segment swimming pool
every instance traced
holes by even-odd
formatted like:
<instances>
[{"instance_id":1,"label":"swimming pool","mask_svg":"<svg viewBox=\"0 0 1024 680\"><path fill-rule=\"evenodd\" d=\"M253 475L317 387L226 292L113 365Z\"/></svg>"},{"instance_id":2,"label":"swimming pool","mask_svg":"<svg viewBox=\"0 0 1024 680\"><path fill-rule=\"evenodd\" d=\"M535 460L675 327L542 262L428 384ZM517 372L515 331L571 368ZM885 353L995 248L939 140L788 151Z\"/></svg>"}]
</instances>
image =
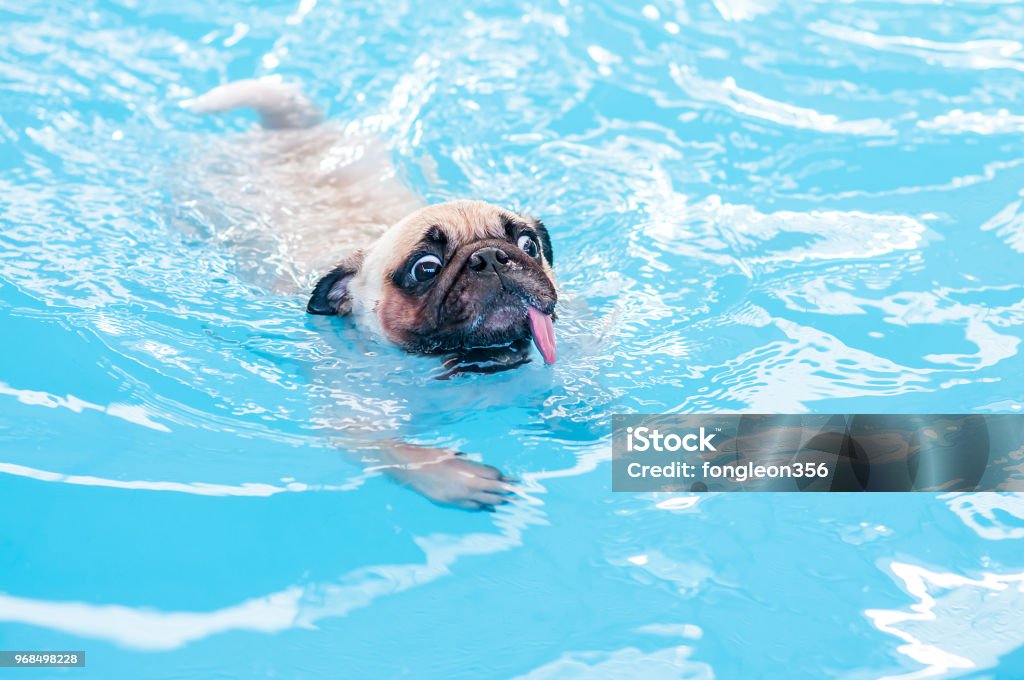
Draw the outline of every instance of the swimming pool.
<instances>
[{"instance_id":1,"label":"swimming pool","mask_svg":"<svg viewBox=\"0 0 1024 680\"><path fill-rule=\"evenodd\" d=\"M549 2L442 7L425 3L207 3L26 3L0 10L0 283L4 344L0 359L0 649L86 649L88 666L59 677L903 677L1024 675L1024 499L1019 495L611 494L609 424L613 412L1017 412L1024 404L1020 342L1024 332L1024 154L1024 8L1008 2L801 4L746 0L682 3ZM222 82L265 73L300 81L336 120L375 120L410 185L430 201L472 197L520 207L544 218L552 234L562 296L574 303L557 325L560 361L496 375L434 381L435 361L363 343L343 321L307 318L304 299L248 284L238 257L215 238L260 216L202 211L181 197L193 150L251 125L251 115L198 119L177 103ZM442 509L352 464L332 443L324 403L366 414L420 442L457 448L521 477L527 498L493 514Z\"/></svg>"}]
</instances>

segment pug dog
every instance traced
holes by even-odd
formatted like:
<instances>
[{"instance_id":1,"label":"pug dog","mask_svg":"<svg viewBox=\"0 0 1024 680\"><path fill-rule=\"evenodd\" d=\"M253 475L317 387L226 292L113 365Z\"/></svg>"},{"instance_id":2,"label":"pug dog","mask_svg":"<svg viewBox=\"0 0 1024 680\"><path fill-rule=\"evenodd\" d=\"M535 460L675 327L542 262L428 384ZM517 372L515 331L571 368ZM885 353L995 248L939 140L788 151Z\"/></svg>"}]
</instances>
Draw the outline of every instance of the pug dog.
<instances>
[{"instance_id":1,"label":"pug dog","mask_svg":"<svg viewBox=\"0 0 1024 680\"><path fill-rule=\"evenodd\" d=\"M482 358L494 358L487 370L498 370L525 363L530 338L547 365L556 362L554 325L557 296L550 235L540 220L480 201L456 201L421 207L396 180L385 151L364 135L344 140L354 160L337 164L327 178L332 196L307 198L306 202L332 201L349 207L337 224L322 224L322 216L287 219L296 209L280 210L272 217L276 228L289 233L291 256L298 266L310 266L308 250L332 249L332 240L344 241L349 250L316 284L306 307L309 314L350 316L359 328L414 354L438 354L465 361L464 369L483 366ZM319 171L332 157L316 157L331 140L317 108L294 86L274 79L233 81L185 104L194 112L221 112L243 107L257 110L263 129L277 131L276 137L245 140L273 159L259 168L275 187L325 182ZM365 229L353 235L353 224L370 224L393 218L375 238ZM389 205L415 207L395 220ZM233 197L238 202L252 202L259 193L247 186L248 195ZM297 185L291 192L297 199L310 188ZM303 164L304 157L316 159L314 169ZM369 242L352 244L361 235Z\"/></svg>"},{"instance_id":2,"label":"pug dog","mask_svg":"<svg viewBox=\"0 0 1024 680\"><path fill-rule=\"evenodd\" d=\"M531 340L546 365L556 361L554 325L557 296L551 237L541 220L481 201L463 200L426 206L398 180L387 150L374 137L324 122L321 113L299 89L278 79L235 81L182 104L195 113L210 113L250 107L259 114L262 131L241 136L221 157L259 159L231 176L235 162L220 162L202 181L222 202L247 204L274 226L275 259L298 271L318 268L325 252L337 254L313 287L305 310L310 314L349 316L360 330L411 353L444 356L447 378L461 373L505 371L528 362ZM453 451L421 447L395 440L376 441L368 458L365 439L359 439L360 458L437 502L470 509L489 509L508 500L513 481L492 467L469 460ZM267 260L265 237L233 244L251 263ZM288 277L275 270L274 289Z\"/></svg>"},{"instance_id":3,"label":"pug dog","mask_svg":"<svg viewBox=\"0 0 1024 680\"><path fill-rule=\"evenodd\" d=\"M406 351L420 354L457 353L471 354L477 350L513 348L530 337L547 365L556 361L553 319L557 296L552 268L553 256L549 235L542 222L481 201L457 201L424 207L401 220L370 245L346 257L316 284L307 306L308 313L326 315L351 315L359 327L373 332Z\"/></svg>"}]
</instances>

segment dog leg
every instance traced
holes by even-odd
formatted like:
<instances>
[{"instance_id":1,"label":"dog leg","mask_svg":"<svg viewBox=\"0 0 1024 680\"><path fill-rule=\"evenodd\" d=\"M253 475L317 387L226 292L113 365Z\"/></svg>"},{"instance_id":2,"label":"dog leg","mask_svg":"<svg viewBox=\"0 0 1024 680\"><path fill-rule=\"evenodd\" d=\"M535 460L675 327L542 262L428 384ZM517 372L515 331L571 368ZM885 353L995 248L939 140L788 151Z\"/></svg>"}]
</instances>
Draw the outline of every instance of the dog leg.
<instances>
[{"instance_id":1,"label":"dog leg","mask_svg":"<svg viewBox=\"0 0 1024 680\"><path fill-rule=\"evenodd\" d=\"M355 443L363 465L382 472L398 483L412 489L436 504L471 510L494 511L495 507L515 500L518 480L506 476L495 467L473 461L452 450L421 446L394 439Z\"/></svg>"},{"instance_id":2,"label":"dog leg","mask_svg":"<svg viewBox=\"0 0 1024 680\"><path fill-rule=\"evenodd\" d=\"M201 96L182 102L183 107L197 113L219 113L241 108L251 108L259 114L261 126L267 129L298 129L312 127L323 121L323 112L295 85L276 78L261 78L236 81L217 87Z\"/></svg>"}]
</instances>

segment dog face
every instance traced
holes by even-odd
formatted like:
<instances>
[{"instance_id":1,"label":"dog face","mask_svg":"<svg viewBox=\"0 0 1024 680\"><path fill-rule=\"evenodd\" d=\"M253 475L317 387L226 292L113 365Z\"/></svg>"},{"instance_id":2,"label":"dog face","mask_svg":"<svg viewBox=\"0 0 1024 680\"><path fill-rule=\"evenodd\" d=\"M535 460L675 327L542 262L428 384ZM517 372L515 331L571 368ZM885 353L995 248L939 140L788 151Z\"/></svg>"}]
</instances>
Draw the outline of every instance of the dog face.
<instances>
[{"instance_id":1,"label":"dog face","mask_svg":"<svg viewBox=\"0 0 1024 680\"><path fill-rule=\"evenodd\" d=\"M547 363L554 363L555 352L552 320L557 297L552 266L553 257L548 233L541 221L514 213L483 202L459 201L425 207L395 224L367 249L352 254L318 282L306 309L312 314L352 314L359 325L370 328L407 351L419 353L450 352L509 344L531 337Z\"/></svg>"}]
</instances>

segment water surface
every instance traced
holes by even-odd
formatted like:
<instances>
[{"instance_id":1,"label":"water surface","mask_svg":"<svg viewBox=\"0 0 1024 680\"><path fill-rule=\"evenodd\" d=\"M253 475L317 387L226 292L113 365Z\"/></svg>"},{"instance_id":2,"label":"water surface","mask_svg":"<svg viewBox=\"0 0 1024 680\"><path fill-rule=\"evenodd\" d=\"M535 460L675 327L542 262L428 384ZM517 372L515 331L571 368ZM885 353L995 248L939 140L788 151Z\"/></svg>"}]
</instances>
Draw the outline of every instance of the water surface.
<instances>
[{"instance_id":1,"label":"water surface","mask_svg":"<svg viewBox=\"0 0 1024 680\"><path fill-rule=\"evenodd\" d=\"M0 369L0 649L87 649L86 677L787 677L1014 677L1024 674L1024 500L1014 495L612 495L609 418L616 412L1017 412L1024 404L1023 110L1024 10L1019 4L798 4L753 0L680 3L549 2L463 6L416 3L204 3L9 3L0 12L0 293L4 341ZM251 115L195 118L178 103L227 80L275 73L302 83L336 121L357 122L385 138L405 181L428 201L478 197L542 216L552 233L563 300L558 364L445 382L432 379L437 363L368 342L343 321L306 317L303 298L252 284L252 267L276 267L273 250L240 254L224 243L269 227L245 205L210 208L187 169L195 151L250 128ZM496 513L464 513L437 507L352 464L329 433L354 412L419 443L457 448L524 479L526 499Z\"/></svg>"}]
</instances>

